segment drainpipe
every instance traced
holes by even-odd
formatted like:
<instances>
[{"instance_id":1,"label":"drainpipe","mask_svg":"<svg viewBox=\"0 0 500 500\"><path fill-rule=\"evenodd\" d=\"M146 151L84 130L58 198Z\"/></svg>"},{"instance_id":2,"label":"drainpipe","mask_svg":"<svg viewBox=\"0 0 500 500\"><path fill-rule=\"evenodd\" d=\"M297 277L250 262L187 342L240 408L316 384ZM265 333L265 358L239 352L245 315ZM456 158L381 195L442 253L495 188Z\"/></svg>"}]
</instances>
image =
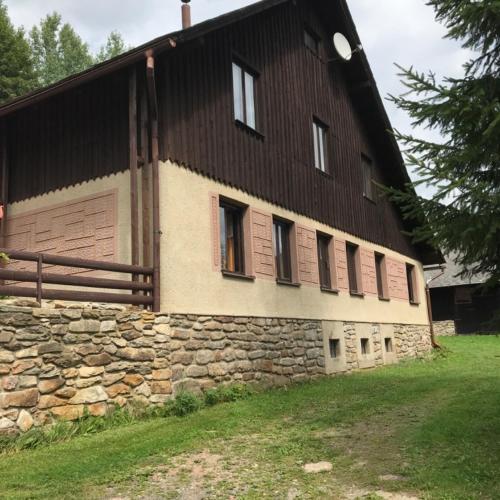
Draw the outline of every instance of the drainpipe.
<instances>
[{"instance_id":1,"label":"drainpipe","mask_svg":"<svg viewBox=\"0 0 500 500\"><path fill-rule=\"evenodd\" d=\"M191 0L182 0L183 5L182 6L182 28L185 29L190 28L192 24L191 21L191 8L189 4Z\"/></svg>"},{"instance_id":2,"label":"drainpipe","mask_svg":"<svg viewBox=\"0 0 500 500\"><path fill-rule=\"evenodd\" d=\"M433 322L433 317L431 300L430 291L430 284L435 280L443 275L445 271L445 265L442 264L436 267L430 267L425 270L430 271L439 269L440 273L433 277L427 280L425 289L426 293L427 307L431 338L431 344L434 349L440 349L441 345L436 342L434 329Z\"/></svg>"},{"instance_id":3,"label":"drainpipe","mask_svg":"<svg viewBox=\"0 0 500 500\"><path fill-rule=\"evenodd\" d=\"M146 54L147 61L146 70L147 86L149 106L149 124L152 161L153 215L152 213L153 225L153 271L154 269L153 282L154 287L153 294L153 312L160 312L160 270L161 266L160 251L160 239L161 238L159 200L160 193L159 184L159 157L158 108L157 95L155 81L155 58L152 50L148 50Z\"/></svg>"}]
</instances>

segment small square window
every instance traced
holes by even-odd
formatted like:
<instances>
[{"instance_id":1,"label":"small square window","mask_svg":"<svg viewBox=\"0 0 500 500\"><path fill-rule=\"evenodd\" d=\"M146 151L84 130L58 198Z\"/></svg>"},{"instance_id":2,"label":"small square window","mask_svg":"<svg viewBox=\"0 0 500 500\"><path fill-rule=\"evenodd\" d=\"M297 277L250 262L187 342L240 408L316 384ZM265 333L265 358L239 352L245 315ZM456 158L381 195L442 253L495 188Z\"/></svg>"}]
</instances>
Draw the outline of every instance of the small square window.
<instances>
[{"instance_id":1,"label":"small square window","mask_svg":"<svg viewBox=\"0 0 500 500\"><path fill-rule=\"evenodd\" d=\"M393 351L393 349L392 338L385 338L384 343L385 341L385 351L388 353L392 353Z\"/></svg>"},{"instance_id":2,"label":"small square window","mask_svg":"<svg viewBox=\"0 0 500 500\"><path fill-rule=\"evenodd\" d=\"M311 30L307 28L304 31L304 41L307 48L316 55L319 55L320 40L318 36Z\"/></svg>"},{"instance_id":3,"label":"small square window","mask_svg":"<svg viewBox=\"0 0 500 500\"><path fill-rule=\"evenodd\" d=\"M360 340L361 350L361 354L364 355L368 355L370 351L369 339L367 338L363 338L361 339Z\"/></svg>"},{"instance_id":4,"label":"small square window","mask_svg":"<svg viewBox=\"0 0 500 500\"><path fill-rule=\"evenodd\" d=\"M314 154L314 161L315 167L319 170L323 172L327 172L327 133L328 127L315 118L313 121L313 132Z\"/></svg>"},{"instance_id":5,"label":"small square window","mask_svg":"<svg viewBox=\"0 0 500 500\"><path fill-rule=\"evenodd\" d=\"M221 201L219 206L220 228L221 262L222 271L245 274L244 251L243 222L244 208L234 206L227 202Z\"/></svg>"},{"instance_id":6,"label":"small square window","mask_svg":"<svg viewBox=\"0 0 500 500\"><path fill-rule=\"evenodd\" d=\"M330 357L333 358L338 358L340 355L340 343L339 339L330 339L329 341Z\"/></svg>"}]
</instances>

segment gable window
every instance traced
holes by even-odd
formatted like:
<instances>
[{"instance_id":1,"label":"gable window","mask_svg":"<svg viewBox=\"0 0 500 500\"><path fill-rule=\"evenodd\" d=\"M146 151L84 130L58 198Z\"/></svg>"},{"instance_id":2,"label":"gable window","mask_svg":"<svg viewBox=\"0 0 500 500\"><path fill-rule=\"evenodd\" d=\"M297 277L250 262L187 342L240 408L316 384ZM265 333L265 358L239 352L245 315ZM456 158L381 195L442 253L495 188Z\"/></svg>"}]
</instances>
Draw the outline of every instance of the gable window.
<instances>
[{"instance_id":1,"label":"gable window","mask_svg":"<svg viewBox=\"0 0 500 500\"><path fill-rule=\"evenodd\" d=\"M320 286L325 289L332 290L332 281L330 259L330 254L329 249L331 242L332 238L326 235L321 234L317 233L317 242L318 262L319 268Z\"/></svg>"},{"instance_id":2,"label":"gable window","mask_svg":"<svg viewBox=\"0 0 500 500\"><path fill-rule=\"evenodd\" d=\"M417 304L418 300L416 288L415 270L415 266L410 264L406 264L406 274L407 278L408 292L409 300L411 304Z\"/></svg>"},{"instance_id":3,"label":"gable window","mask_svg":"<svg viewBox=\"0 0 500 500\"><path fill-rule=\"evenodd\" d=\"M387 280L387 276L385 259L385 255L379 253L375 253L375 262L376 278L378 297L381 299L388 299Z\"/></svg>"},{"instance_id":4,"label":"gable window","mask_svg":"<svg viewBox=\"0 0 500 500\"><path fill-rule=\"evenodd\" d=\"M273 228L274 252L275 256L277 277L278 281L282 281L292 283L291 251L290 244L290 238L291 224L278 219L274 219Z\"/></svg>"},{"instance_id":5,"label":"gable window","mask_svg":"<svg viewBox=\"0 0 500 500\"><path fill-rule=\"evenodd\" d=\"M222 270L233 273L245 274L244 255L243 220L244 208L232 205L228 202L221 200L219 208L220 226L221 264Z\"/></svg>"},{"instance_id":6,"label":"gable window","mask_svg":"<svg viewBox=\"0 0 500 500\"><path fill-rule=\"evenodd\" d=\"M317 56L319 55L319 51L320 45L319 37L311 30L307 28L304 31L304 41L307 48Z\"/></svg>"},{"instance_id":7,"label":"gable window","mask_svg":"<svg viewBox=\"0 0 500 500\"><path fill-rule=\"evenodd\" d=\"M315 119L313 121L313 131L314 153L314 160L316 168L323 172L327 172L327 152L326 154L327 146L327 126L322 123L319 120Z\"/></svg>"},{"instance_id":8,"label":"gable window","mask_svg":"<svg viewBox=\"0 0 500 500\"><path fill-rule=\"evenodd\" d=\"M375 201L375 187L373 183L373 165L371 160L367 156L362 155L362 163L363 185L363 193L366 198L372 201Z\"/></svg>"},{"instance_id":9,"label":"gable window","mask_svg":"<svg viewBox=\"0 0 500 500\"><path fill-rule=\"evenodd\" d=\"M256 128L255 92L255 75L243 68L240 64L233 62L232 66L233 72L234 115L235 119L241 122L255 130Z\"/></svg>"},{"instance_id":10,"label":"gable window","mask_svg":"<svg viewBox=\"0 0 500 500\"><path fill-rule=\"evenodd\" d=\"M346 247L347 265L348 271L349 287L351 294L358 295L362 293L360 280L359 279L359 265L358 258L359 246L351 243L346 243Z\"/></svg>"}]
</instances>

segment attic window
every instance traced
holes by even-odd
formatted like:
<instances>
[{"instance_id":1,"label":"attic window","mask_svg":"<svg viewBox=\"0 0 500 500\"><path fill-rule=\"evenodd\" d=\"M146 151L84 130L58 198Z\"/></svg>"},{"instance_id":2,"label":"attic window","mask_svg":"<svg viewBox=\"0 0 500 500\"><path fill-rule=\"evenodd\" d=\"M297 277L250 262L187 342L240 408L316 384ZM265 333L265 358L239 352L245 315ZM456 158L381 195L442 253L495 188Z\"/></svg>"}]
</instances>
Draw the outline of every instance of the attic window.
<instances>
[{"instance_id":1,"label":"attic window","mask_svg":"<svg viewBox=\"0 0 500 500\"><path fill-rule=\"evenodd\" d=\"M307 28L305 28L304 33L304 39L305 45L311 52L317 56L319 55L319 50L320 44L319 37L311 30Z\"/></svg>"},{"instance_id":2,"label":"attic window","mask_svg":"<svg viewBox=\"0 0 500 500\"><path fill-rule=\"evenodd\" d=\"M373 163L369 158L362 154L362 163L363 185L363 193L365 197L371 201L374 201L375 199L374 195L375 187L373 183Z\"/></svg>"},{"instance_id":3,"label":"attic window","mask_svg":"<svg viewBox=\"0 0 500 500\"><path fill-rule=\"evenodd\" d=\"M255 130L256 128L255 90L255 75L236 62L233 62L232 66L233 74L234 113L235 120L242 123Z\"/></svg>"}]
</instances>

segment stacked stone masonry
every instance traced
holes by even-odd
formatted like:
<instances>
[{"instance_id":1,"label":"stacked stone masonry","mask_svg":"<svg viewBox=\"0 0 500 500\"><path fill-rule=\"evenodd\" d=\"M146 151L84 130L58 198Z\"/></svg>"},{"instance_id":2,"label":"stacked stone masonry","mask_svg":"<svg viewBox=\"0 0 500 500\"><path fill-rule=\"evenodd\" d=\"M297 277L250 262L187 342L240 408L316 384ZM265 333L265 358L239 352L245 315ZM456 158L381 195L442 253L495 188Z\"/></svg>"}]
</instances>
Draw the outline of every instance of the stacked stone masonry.
<instances>
[{"instance_id":1,"label":"stacked stone masonry","mask_svg":"<svg viewBox=\"0 0 500 500\"><path fill-rule=\"evenodd\" d=\"M324 345L323 322L309 320L157 314L128 308L53 304L51 308L38 308L29 302L18 301L16 305L0 306L0 433L25 432L34 426L44 425L58 418L73 420L87 412L96 416L104 416L112 405L124 406L133 401L145 405L162 404L180 390L201 391L221 383L241 382L274 385L325 375L325 355L329 355ZM397 357L423 356L430 348L428 328L420 326L394 326ZM360 368L356 343L356 323L345 323L347 372ZM383 364L382 343L378 325L372 325L375 365Z\"/></svg>"},{"instance_id":2,"label":"stacked stone masonry","mask_svg":"<svg viewBox=\"0 0 500 500\"><path fill-rule=\"evenodd\" d=\"M453 336L457 335L455 323L452 319L447 321L438 321L433 323L435 335L440 336Z\"/></svg>"}]
</instances>

